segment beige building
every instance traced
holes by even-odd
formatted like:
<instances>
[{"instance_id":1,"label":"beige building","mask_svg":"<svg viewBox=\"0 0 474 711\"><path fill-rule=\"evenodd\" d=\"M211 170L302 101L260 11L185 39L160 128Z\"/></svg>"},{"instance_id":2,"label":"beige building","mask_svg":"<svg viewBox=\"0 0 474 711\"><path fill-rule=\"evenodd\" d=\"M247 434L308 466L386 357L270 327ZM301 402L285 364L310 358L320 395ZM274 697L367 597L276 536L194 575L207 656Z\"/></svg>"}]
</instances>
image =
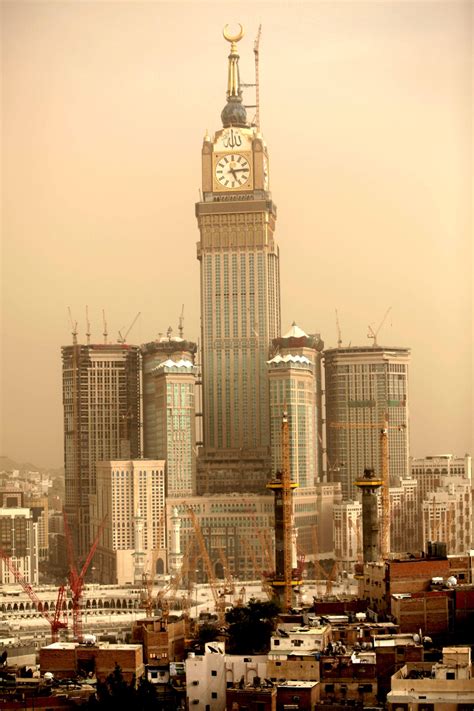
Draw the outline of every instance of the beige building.
<instances>
[{"instance_id":1,"label":"beige building","mask_svg":"<svg viewBox=\"0 0 474 711\"><path fill-rule=\"evenodd\" d=\"M223 555L233 576L239 579L248 580L258 578L264 570L269 571L274 569L273 533L274 517L274 499L273 495L241 494L217 494L206 496L187 497L185 501L181 498L167 500L167 529L171 530L174 509L181 520L181 550L188 559L188 563L197 558L195 567L198 571L198 579L201 583L208 578L202 559L189 509L193 511L197 519L216 578L224 578Z\"/></svg>"},{"instance_id":2,"label":"beige building","mask_svg":"<svg viewBox=\"0 0 474 711\"><path fill-rule=\"evenodd\" d=\"M361 502L348 500L334 506L334 551L336 559L346 571L351 571L356 563L362 560L362 506Z\"/></svg>"},{"instance_id":3,"label":"beige building","mask_svg":"<svg viewBox=\"0 0 474 711\"><path fill-rule=\"evenodd\" d=\"M168 496L188 496L196 493L196 422L195 397L197 369L194 362L197 345L180 337L172 337L170 330L168 336L142 346L143 398L143 437L145 458L166 461L166 487Z\"/></svg>"},{"instance_id":4,"label":"beige building","mask_svg":"<svg viewBox=\"0 0 474 711\"><path fill-rule=\"evenodd\" d=\"M8 556L15 567L27 584L38 585L38 525L34 522L32 511L28 508L14 506L16 507L0 507L0 546L4 555ZM4 558L0 556L0 581L1 585L16 584L15 577Z\"/></svg>"},{"instance_id":5,"label":"beige building","mask_svg":"<svg viewBox=\"0 0 474 711\"><path fill-rule=\"evenodd\" d=\"M419 553L422 549L420 533L420 512L418 506L418 482L414 479L401 479L399 487L391 487L389 491L390 517L390 536L391 542L390 549L393 555L403 555L407 553ZM383 513L379 506L379 517Z\"/></svg>"},{"instance_id":6,"label":"beige building","mask_svg":"<svg viewBox=\"0 0 474 711\"><path fill-rule=\"evenodd\" d=\"M320 354L324 346L319 336L309 336L293 322L292 328L283 336L272 341L272 358L267 362L270 398L272 473L281 470L281 420L284 410L288 415L290 438L290 463L292 480L296 482L299 488L312 487L319 479L321 472L319 471L321 432L319 428L321 404L317 397L320 384Z\"/></svg>"},{"instance_id":7,"label":"beige building","mask_svg":"<svg viewBox=\"0 0 474 711\"><path fill-rule=\"evenodd\" d=\"M382 347L375 345L362 347L338 348L324 351L326 413L326 432L328 461L334 464L327 473L333 481L340 481L344 499L352 499L356 494L354 483L368 467L378 474L382 471L380 433L385 416L388 415L388 441L390 486L398 486L401 478L406 478L408 474L409 440L409 409L408 372L410 353L409 349L397 347Z\"/></svg>"},{"instance_id":8,"label":"beige building","mask_svg":"<svg viewBox=\"0 0 474 711\"><path fill-rule=\"evenodd\" d=\"M472 548L472 499L470 483L467 479L459 477L442 476L440 487L435 491L428 493L421 507L423 539L423 549L427 551L427 541L440 541L446 543L447 555L462 555Z\"/></svg>"},{"instance_id":9,"label":"beige building","mask_svg":"<svg viewBox=\"0 0 474 711\"><path fill-rule=\"evenodd\" d=\"M455 711L467 711L474 708L474 680L472 676L471 651L469 647L445 647L443 651L442 663L422 662L409 663L393 674L391 682L391 690L387 696L388 710L393 711Z\"/></svg>"},{"instance_id":10,"label":"beige building","mask_svg":"<svg viewBox=\"0 0 474 711\"><path fill-rule=\"evenodd\" d=\"M201 328L204 444L203 463L208 449L214 452L244 453L249 451L260 460L254 474L262 492L270 474L270 432L268 384L266 363L271 342L280 335L280 298L279 251L274 237L276 210L270 191L268 150L259 128L248 121L243 103L239 75L237 43L233 41L229 57L227 101L221 114L223 126L211 135L205 134L202 151L202 197L195 207L200 237L197 247L197 256L200 262L201 306ZM237 480L234 486L241 487L241 482ZM208 490L217 491L212 485Z\"/></svg>"},{"instance_id":11,"label":"beige building","mask_svg":"<svg viewBox=\"0 0 474 711\"><path fill-rule=\"evenodd\" d=\"M158 572L164 573L167 569L165 500L165 461L140 459L142 460L117 460L97 463L97 493L93 500L92 511L94 527L98 527L99 523L106 517L100 545L95 562L96 575L100 574L102 582L123 584L135 582L136 578L141 576L141 572Z\"/></svg>"}]
</instances>

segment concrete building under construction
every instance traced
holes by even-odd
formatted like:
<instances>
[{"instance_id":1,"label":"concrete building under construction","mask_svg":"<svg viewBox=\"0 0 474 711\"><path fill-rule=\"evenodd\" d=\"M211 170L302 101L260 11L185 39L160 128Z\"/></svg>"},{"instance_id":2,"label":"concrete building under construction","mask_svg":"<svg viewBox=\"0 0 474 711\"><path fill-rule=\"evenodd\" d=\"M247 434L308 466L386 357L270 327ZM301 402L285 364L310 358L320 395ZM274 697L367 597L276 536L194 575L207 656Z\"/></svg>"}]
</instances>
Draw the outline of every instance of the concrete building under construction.
<instances>
[{"instance_id":1,"label":"concrete building under construction","mask_svg":"<svg viewBox=\"0 0 474 711\"><path fill-rule=\"evenodd\" d=\"M64 412L65 502L65 508L73 534L76 554L82 560L87 554L95 533L91 530L90 513L90 495L96 494L96 462L125 458L137 459L140 455L140 355L138 347L125 344L91 344L83 345L75 342L71 345L62 347L63 400Z\"/></svg>"}]
</instances>

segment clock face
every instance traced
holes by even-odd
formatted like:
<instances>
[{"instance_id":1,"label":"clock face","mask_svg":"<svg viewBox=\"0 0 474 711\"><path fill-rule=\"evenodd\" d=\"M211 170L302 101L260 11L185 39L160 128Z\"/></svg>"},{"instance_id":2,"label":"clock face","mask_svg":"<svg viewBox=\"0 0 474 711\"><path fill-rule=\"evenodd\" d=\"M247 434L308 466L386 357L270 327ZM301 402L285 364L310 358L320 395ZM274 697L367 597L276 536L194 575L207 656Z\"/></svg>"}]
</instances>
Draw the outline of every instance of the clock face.
<instances>
[{"instance_id":1,"label":"clock face","mask_svg":"<svg viewBox=\"0 0 474 711\"><path fill-rule=\"evenodd\" d=\"M215 176L217 181L224 187L228 189L236 189L242 186L248 181L250 174L250 165L247 159L242 154L232 153L221 157L216 164L215 169Z\"/></svg>"}]
</instances>

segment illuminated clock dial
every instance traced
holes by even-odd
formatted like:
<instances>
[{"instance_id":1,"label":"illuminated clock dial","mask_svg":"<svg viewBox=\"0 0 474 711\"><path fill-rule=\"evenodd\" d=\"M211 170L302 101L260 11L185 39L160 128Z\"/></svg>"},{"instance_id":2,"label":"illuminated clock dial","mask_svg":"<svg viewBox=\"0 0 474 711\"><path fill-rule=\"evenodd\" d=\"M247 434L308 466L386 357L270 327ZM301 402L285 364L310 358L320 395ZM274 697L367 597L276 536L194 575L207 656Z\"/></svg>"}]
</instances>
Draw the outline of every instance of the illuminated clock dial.
<instances>
[{"instance_id":1,"label":"illuminated clock dial","mask_svg":"<svg viewBox=\"0 0 474 711\"><path fill-rule=\"evenodd\" d=\"M224 187L228 189L235 189L241 187L248 181L250 174L250 166L248 160L240 154L228 154L220 158L216 164L215 171L216 180Z\"/></svg>"}]
</instances>

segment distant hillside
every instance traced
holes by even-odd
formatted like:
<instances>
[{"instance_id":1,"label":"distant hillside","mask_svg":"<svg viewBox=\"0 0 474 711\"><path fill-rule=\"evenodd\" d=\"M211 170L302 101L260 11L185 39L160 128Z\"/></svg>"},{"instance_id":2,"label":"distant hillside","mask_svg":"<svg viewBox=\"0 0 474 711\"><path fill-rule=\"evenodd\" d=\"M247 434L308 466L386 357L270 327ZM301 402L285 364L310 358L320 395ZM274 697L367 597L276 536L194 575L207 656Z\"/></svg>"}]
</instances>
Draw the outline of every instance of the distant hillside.
<instances>
[{"instance_id":1,"label":"distant hillside","mask_svg":"<svg viewBox=\"0 0 474 711\"><path fill-rule=\"evenodd\" d=\"M6 456L0 455L0 471L7 471L18 470L22 472L25 471L30 471L47 472L50 474L61 476L63 475L63 468L52 468L42 467L29 462L24 463L20 463Z\"/></svg>"}]
</instances>

